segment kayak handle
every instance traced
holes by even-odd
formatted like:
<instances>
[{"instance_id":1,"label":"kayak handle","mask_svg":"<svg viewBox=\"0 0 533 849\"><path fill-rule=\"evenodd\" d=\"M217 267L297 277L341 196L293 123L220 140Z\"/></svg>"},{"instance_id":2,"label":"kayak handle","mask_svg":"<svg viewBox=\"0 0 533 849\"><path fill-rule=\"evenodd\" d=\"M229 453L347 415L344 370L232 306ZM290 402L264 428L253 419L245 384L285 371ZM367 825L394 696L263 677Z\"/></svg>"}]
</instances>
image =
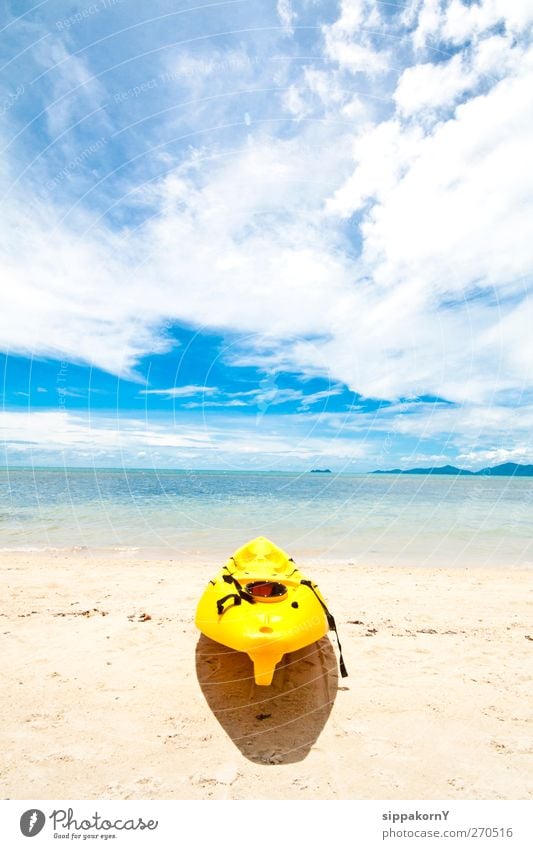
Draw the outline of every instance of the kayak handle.
<instances>
[{"instance_id":1,"label":"kayak handle","mask_svg":"<svg viewBox=\"0 0 533 849\"><path fill-rule=\"evenodd\" d=\"M234 600L234 604L237 606L241 604L241 599L240 595L236 593L232 593L227 595L221 599L216 600L218 614L221 615L225 612L224 609L224 604L227 600L232 599Z\"/></svg>"}]
</instances>

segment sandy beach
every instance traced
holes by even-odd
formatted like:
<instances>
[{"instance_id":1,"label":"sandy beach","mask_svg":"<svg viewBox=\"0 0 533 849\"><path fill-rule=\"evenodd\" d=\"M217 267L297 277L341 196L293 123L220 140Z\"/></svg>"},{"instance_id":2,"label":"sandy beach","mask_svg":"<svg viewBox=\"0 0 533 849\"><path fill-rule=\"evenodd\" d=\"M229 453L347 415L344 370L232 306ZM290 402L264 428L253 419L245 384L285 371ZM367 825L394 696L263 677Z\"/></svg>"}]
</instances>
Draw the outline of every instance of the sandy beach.
<instances>
[{"instance_id":1,"label":"sandy beach","mask_svg":"<svg viewBox=\"0 0 533 849\"><path fill-rule=\"evenodd\" d=\"M199 635L193 623L195 604L207 580L222 564L206 559L204 564L73 553L40 554L5 553L0 556L2 658L0 787L3 799L521 799L533 796L533 753L531 721L531 661L533 652L532 571L516 570L386 568L300 563L302 570L318 581L336 617L350 678L338 677L338 654L333 637L285 658L269 688L255 687L248 658L228 650Z\"/></svg>"}]
</instances>

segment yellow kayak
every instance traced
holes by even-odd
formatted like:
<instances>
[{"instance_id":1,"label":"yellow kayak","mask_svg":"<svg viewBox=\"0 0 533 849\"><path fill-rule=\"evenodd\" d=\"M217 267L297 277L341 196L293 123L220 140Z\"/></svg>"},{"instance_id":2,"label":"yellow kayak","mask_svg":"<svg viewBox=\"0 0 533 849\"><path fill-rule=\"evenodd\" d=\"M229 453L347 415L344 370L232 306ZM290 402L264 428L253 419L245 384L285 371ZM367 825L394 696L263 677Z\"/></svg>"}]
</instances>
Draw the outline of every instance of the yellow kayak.
<instances>
[{"instance_id":1,"label":"yellow kayak","mask_svg":"<svg viewBox=\"0 0 533 849\"><path fill-rule=\"evenodd\" d=\"M285 653L294 651L311 644L325 635L330 628L336 631L335 623L316 584L304 577L287 554L264 537L258 537L237 550L222 569L208 584L198 603L195 620L197 626L202 633L214 640L233 649L247 653L253 662L255 683L261 685L271 684L276 665ZM340 667L343 678L346 673L341 653Z\"/></svg>"}]
</instances>

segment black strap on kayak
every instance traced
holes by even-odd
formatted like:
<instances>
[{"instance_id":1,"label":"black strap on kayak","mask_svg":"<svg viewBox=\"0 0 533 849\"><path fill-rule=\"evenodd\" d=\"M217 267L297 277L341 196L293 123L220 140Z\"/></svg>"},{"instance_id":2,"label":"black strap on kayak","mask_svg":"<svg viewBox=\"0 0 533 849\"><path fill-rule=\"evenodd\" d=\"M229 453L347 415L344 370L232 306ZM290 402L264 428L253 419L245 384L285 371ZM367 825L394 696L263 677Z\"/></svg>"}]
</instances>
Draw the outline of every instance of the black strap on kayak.
<instances>
[{"instance_id":1,"label":"black strap on kayak","mask_svg":"<svg viewBox=\"0 0 533 849\"><path fill-rule=\"evenodd\" d=\"M227 583L232 583L235 587L240 597L245 600L251 603L255 603L255 599L253 598L252 594L248 592L234 576L229 572L228 575L223 575L223 580Z\"/></svg>"},{"instance_id":2,"label":"black strap on kayak","mask_svg":"<svg viewBox=\"0 0 533 849\"><path fill-rule=\"evenodd\" d=\"M237 592L224 597L223 599L217 601L217 609L219 614L224 613L223 605L226 600L230 598L235 598L235 604L238 605L244 600L252 604L256 604L254 597L242 587L240 583L229 570L227 567L224 567L228 573L222 576L224 581L229 584L233 584Z\"/></svg>"},{"instance_id":3,"label":"black strap on kayak","mask_svg":"<svg viewBox=\"0 0 533 849\"><path fill-rule=\"evenodd\" d=\"M316 591L311 581L303 578L300 583L312 590L315 596L320 603L325 613L328 623L329 629L335 632L336 637L339 650L339 666L342 678L348 677L348 673L344 662L341 645L334 617L329 610Z\"/></svg>"},{"instance_id":4,"label":"black strap on kayak","mask_svg":"<svg viewBox=\"0 0 533 849\"><path fill-rule=\"evenodd\" d=\"M224 604L227 600L232 599L234 600L234 604L237 606L241 604L241 597L236 593L231 593L222 598L217 600L216 602L218 614L221 615L224 613Z\"/></svg>"}]
</instances>

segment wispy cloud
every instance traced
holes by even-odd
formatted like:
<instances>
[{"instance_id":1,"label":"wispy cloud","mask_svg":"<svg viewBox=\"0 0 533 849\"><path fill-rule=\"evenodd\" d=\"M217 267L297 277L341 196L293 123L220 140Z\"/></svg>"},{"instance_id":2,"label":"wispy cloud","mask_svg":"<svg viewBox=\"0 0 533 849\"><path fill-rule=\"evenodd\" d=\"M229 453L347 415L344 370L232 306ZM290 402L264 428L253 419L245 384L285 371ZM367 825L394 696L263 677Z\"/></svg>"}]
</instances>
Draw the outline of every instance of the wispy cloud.
<instances>
[{"instance_id":1,"label":"wispy cloud","mask_svg":"<svg viewBox=\"0 0 533 849\"><path fill-rule=\"evenodd\" d=\"M60 456L66 464L92 463L110 465L133 464L141 451L145 452L143 465L179 466L187 464L191 457L201 458L203 467L214 468L234 464L246 466L251 461L255 467L264 468L271 464L305 468L316 458L335 458L345 465L365 456L364 444L339 434L315 435L299 418L281 428L281 422L263 419L260 426L255 427L223 418L170 422L149 421L130 417L121 419L103 416L75 415L65 412L13 412L0 414L0 431L8 462L37 462Z\"/></svg>"},{"instance_id":2,"label":"wispy cloud","mask_svg":"<svg viewBox=\"0 0 533 849\"><path fill-rule=\"evenodd\" d=\"M148 389L139 391L141 395L158 395L170 398L177 398L194 396L199 395L205 395L209 396L218 393L219 390L215 387L188 385L186 386L173 387L157 389Z\"/></svg>"},{"instance_id":3,"label":"wispy cloud","mask_svg":"<svg viewBox=\"0 0 533 849\"><path fill-rule=\"evenodd\" d=\"M277 11L279 18L288 34L293 33L293 24L297 16L292 5L291 0L277 0Z\"/></svg>"},{"instance_id":4,"label":"wispy cloud","mask_svg":"<svg viewBox=\"0 0 533 849\"><path fill-rule=\"evenodd\" d=\"M339 17L334 23L324 26L325 52L327 56L341 67L353 73L373 76L387 71L392 58L388 48L379 40L379 30L385 28L380 13L380 4L374 0L358 0L354 3L350 0L341 0Z\"/></svg>"}]
</instances>

